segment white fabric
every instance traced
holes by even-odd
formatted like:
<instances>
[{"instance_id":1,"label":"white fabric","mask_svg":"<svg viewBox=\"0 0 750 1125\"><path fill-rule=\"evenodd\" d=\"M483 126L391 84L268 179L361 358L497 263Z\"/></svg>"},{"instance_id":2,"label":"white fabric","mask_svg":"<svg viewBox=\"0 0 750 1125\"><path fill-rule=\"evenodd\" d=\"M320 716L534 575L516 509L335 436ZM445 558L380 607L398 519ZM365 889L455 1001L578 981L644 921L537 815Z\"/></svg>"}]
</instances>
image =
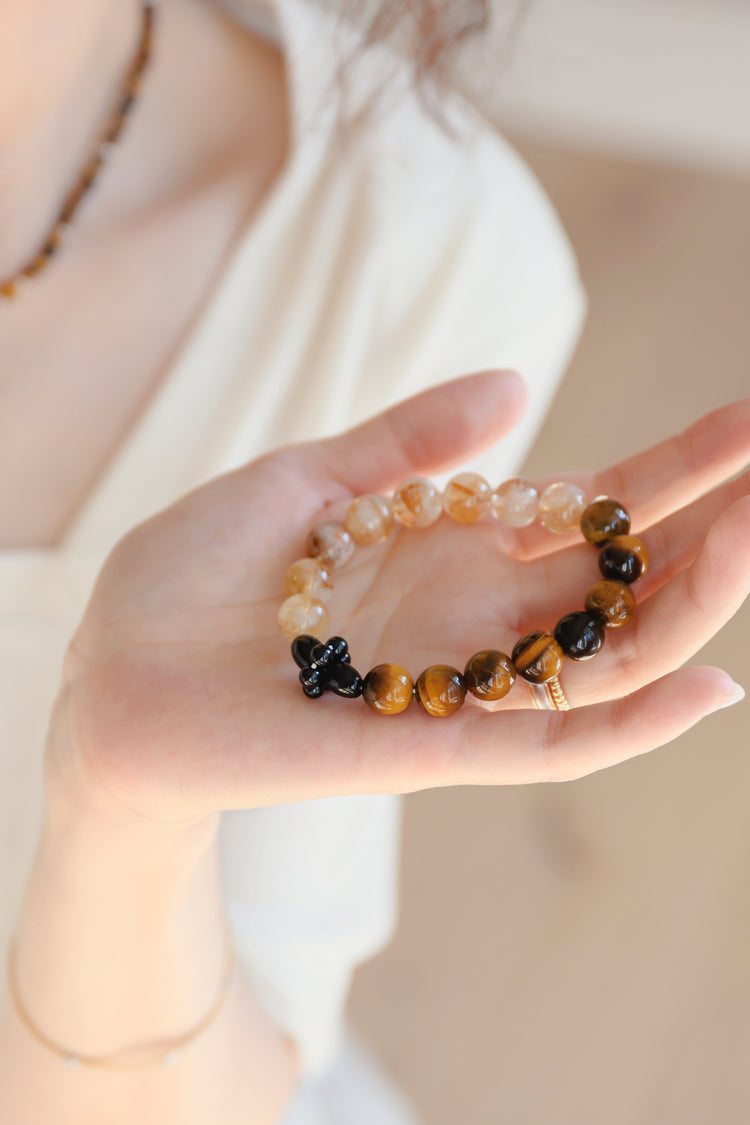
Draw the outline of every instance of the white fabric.
<instances>
[{"instance_id":1,"label":"white fabric","mask_svg":"<svg viewBox=\"0 0 750 1125\"><path fill-rule=\"evenodd\" d=\"M375 120L364 140L344 148L335 140L333 107L320 109L342 49L326 15L305 0L278 0L279 36L287 55L294 139L289 161L252 225L241 237L216 291L158 393L97 487L60 549L0 552L0 938L5 942L14 924L41 816L41 757L50 705L56 691L63 652L104 556L123 531L206 479L278 444L335 431L412 392L461 372L491 366L512 366L523 372L529 382L530 410L518 433L487 461L496 480L511 472L534 433L577 339L586 305L574 258L556 214L533 176L507 144L457 100L448 109L460 141L443 133L408 92ZM221 837L223 877L238 950L265 1006L299 1040L306 1080L288 1120L295 1125L369 1122L340 1091L347 1065L339 1054L342 1012L352 968L387 942L395 919L399 801L389 797L351 797L225 815ZM364 98L388 57L376 51L356 73ZM399 1120L384 1104L380 1125Z\"/></svg>"}]
</instances>

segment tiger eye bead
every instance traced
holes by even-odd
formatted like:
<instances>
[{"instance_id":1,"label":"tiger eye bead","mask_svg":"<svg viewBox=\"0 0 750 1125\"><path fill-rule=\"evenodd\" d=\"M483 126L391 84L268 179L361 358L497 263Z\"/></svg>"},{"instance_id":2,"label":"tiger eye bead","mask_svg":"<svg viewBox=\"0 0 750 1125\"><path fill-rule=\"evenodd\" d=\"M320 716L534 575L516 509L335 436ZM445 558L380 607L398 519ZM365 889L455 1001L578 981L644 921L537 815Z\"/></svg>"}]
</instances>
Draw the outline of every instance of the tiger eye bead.
<instances>
[{"instance_id":1,"label":"tiger eye bead","mask_svg":"<svg viewBox=\"0 0 750 1125\"><path fill-rule=\"evenodd\" d=\"M472 523L482 518L489 509L492 493L490 486L484 478L474 472L463 472L452 477L445 487L443 497L443 506L448 515L455 520L462 523Z\"/></svg>"},{"instance_id":2,"label":"tiger eye bead","mask_svg":"<svg viewBox=\"0 0 750 1125\"><path fill-rule=\"evenodd\" d=\"M311 633L319 628L325 631L329 621L329 615L326 606L320 601L301 593L292 595L283 602L278 613L278 624L281 631L288 638L292 639L301 634Z\"/></svg>"},{"instance_id":3,"label":"tiger eye bead","mask_svg":"<svg viewBox=\"0 0 750 1125\"><path fill-rule=\"evenodd\" d=\"M604 497L594 501L585 508L580 521L581 530L587 541L595 545L599 545L616 536L627 534L630 529L630 516L624 508L618 501Z\"/></svg>"},{"instance_id":4,"label":"tiger eye bead","mask_svg":"<svg viewBox=\"0 0 750 1125\"><path fill-rule=\"evenodd\" d=\"M468 691L481 700L494 701L503 698L510 690L516 678L516 670L510 658L504 653L494 650L483 650L474 654L467 663L464 672L465 683Z\"/></svg>"},{"instance_id":5,"label":"tiger eye bead","mask_svg":"<svg viewBox=\"0 0 750 1125\"><path fill-rule=\"evenodd\" d=\"M373 494L366 494L356 498L349 507L345 520L345 528L357 543L367 545L376 543L387 537L393 526L394 519L389 503L381 497Z\"/></svg>"},{"instance_id":6,"label":"tiger eye bead","mask_svg":"<svg viewBox=\"0 0 750 1125\"><path fill-rule=\"evenodd\" d=\"M328 600L333 589L328 573L320 564L317 559L309 558L302 558L291 564L285 573L284 588L287 596L299 593L324 601Z\"/></svg>"},{"instance_id":7,"label":"tiger eye bead","mask_svg":"<svg viewBox=\"0 0 750 1125\"><path fill-rule=\"evenodd\" d=\"M604 641L604 627L600 620L589 613L581 611L568 614L560 619L554 629L554 636L565 656L572 660L581 661L590 659L598 653Z\"/></svg>"},{"instance_id":8,"label":"tiger eye bead","mask_svg":"<svg viewBox=\"0 0 750 1125\"><path fill-rule=\"evenodd\" d=\"M639 538L623 534L614 537L605 544L599 553L599 569L605 578L618 580L629 584L640 578L646 572L649 562L648 550Z\"/></svg>"},{"instance_id":9,"label":"tiger eye bead","mask_svg":"<svg viewBox=\"0 0 750 1125\"><path fill-rule=\"evenodd\" d=\"M463 704L466 694L466 685L460 672L451 666L443 665L433 665L424 670L417 679L414 690L415 697L419 705L429 714L436 717L446 717L459 709Z\"/></svg>"},{"instance_id":10,"label":"tiger eye bead","mask_svg":"<svg viewBox=\"0 0 750 1125\"><path fill-rule=\"evenodd\" d=\"M340 523L331 521L317 526L310 532L307 542L307 555L318 559L323 567L329 571L337 571L344 567L354 554L355 546L354 540L344 526Z\"/></svg>"},{"instance_id":11,"label":"tiger eye bead","mask_svg":"<svg viewBox=\"0 0 750 1125\"><path fill-rule=\"evenodd\" d=\"M384 663L376 666L365 675L363 690L363 697L368 706L380 714L392 715L402 712L410 704L414 691L414 684L408 672L398 664Z\"/></svg>"},{"instance_id":12,"label":"tiger eye bead","mask_svg":"<svg viewBox=\"0 0 750 1125\"><path fill-rule=\"evenodd\" d=\"M562 666L563 656L560 646L551 634L542 632L533 632L520 639L514 647L512 654L512 659L518 674L531 683L543 683L557 676Z\"/></svg>"},{"instance_id":13,"label":"tiger eye bead","mask_svg":"<svg viewBox=\"0 0 750 1125\"><path fill-rule=\"evenodd\" d=\"M513 478L500 484L492 494L491 504L493 513L498 520L508 526L516 528L527 526L533 522L537 516L539 507L539 495L537 490L529 481L522 478Z\"/></svg>"},{"instance_id":14,"label":"tiger eye bead","mask_svg":"<svg viewBox=\"0 0 750 1125\"><path fill-rule=\"evenodd\" d=\"M577 486L568 482L556 482L544 490L539 500L539 518L544 527L557 534L566 534L579 528L581 516L587 504L586 494Z\"/></svg>"},{"instance_id":15,"label":"tiger eye bead","mask_svg":"<svg viewBox=\"0 0 750 1125\"><path fill-rule=\"evenodd\" d=\"M393 496L392 507L395 518L406 527L423 528L436 522L441 516L443 509L443 502L441 492L434 483L422 478L413 478L402 483Z\"/></svg>"},{"instance_id":16,"label":"tiger eye bead","mask_svg":"<svg viewBox=\"0 0 750 1125\"><path fill-rule=\"evenodd\" d=\"M585 603L586 610L601 621L606 628L619 628L627 624L634 615L636 604L634 596L629 586L619 581L611 580L601 580L592 586L586 594Z\"/></svg>"}]
</instances>

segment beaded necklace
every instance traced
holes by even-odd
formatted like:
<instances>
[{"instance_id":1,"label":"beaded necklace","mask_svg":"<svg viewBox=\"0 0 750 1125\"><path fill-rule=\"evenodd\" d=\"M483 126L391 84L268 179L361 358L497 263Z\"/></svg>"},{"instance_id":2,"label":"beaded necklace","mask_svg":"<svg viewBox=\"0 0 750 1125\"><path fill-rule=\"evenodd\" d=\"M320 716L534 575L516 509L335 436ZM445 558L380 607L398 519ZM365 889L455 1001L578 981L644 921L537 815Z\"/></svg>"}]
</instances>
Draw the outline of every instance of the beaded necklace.
<instances>
[{"instance_id":1,"label":"beaded necklace","mask_svg":"<svg viewBox=\"0 0 750 1125\"><path fill-rule=\"evenodd\" d=\"M126 121L135 101L146 65L151 55L155 11L154 0L142 0L142 23L138 46L121 88L116 105L104 133L93 154L87 162L72 189L68 192L55 223L32 258L16 273L0 282L0 298L10 299L15 297L23 281L40 273L58 252L81 204L96 181L107 156L120 137Z\"/></svg>"},{"instance_id":2,"label":"beaded necklace","mask_svg":"<svg viewBox=\"0 0 750 1125\"><path fill-rule=\"evenodd\" d=\"M495 702L508 694L518 675L527 682L536 708L563 711L570 708L559 678L564 658L576 661L591 660L602 648L606 631L623 627L632 619L636 603L630 585L645 573L650 559L642 541L630 534L630 517L621 503L602 496L589 503L581 488L566 482L553 483L539 495L533 484L519 477L504 482L494 490L479 474L464 472L452 477L441 495L434 483L417 477L403 483L390 501L370 493L354 499L342 524L329 521L312 528L307 543L308 556L289 565L284 581L286 597L278 613L279 628L292 642L292 654L305 695L317 699L327 691L349 698L361 697L378 714L392 715L404 711L413 698L428 715L444 718L461 708L468 691L481 701ZM346 640L338 635L323 643L308 630L328 626L327 600L333 588L330 576L350 562L357 544L374 544L388 537L397 523L410 528L426 528L437 522L443 512L460 523L474 523L490 512L505 525L516 528L531 525L536 518L551 532L564 535L580 528L585 539L599 549L599 568L603 577L588 589L583 609L562 616L551 632L533 631L517 641L510 656L492 648L473 653L462 672L450 665L431 665L414 680L401 664L379 664L362 677L352 666Z\"/></svg>"}]
</instances>

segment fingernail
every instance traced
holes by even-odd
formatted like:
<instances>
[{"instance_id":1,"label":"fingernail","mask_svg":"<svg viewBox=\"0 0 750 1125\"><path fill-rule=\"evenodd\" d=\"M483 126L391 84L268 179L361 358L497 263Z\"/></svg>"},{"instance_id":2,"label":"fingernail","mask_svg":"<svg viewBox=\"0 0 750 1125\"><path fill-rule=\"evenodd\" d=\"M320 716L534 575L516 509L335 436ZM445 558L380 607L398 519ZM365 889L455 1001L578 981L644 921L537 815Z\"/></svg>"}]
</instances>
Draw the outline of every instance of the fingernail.
<instances>
[{"instance_id":1,"label":"fingernail","mask_svg":"<svg viewBox=\"0 0 750 1125\"><path fill-rule=\"evenodd\" d=\"M731 687L724 699L719 705L720 709L732 706L745 698L745 690L741 685L731 680Z\"/></svg>"}]
</instances>

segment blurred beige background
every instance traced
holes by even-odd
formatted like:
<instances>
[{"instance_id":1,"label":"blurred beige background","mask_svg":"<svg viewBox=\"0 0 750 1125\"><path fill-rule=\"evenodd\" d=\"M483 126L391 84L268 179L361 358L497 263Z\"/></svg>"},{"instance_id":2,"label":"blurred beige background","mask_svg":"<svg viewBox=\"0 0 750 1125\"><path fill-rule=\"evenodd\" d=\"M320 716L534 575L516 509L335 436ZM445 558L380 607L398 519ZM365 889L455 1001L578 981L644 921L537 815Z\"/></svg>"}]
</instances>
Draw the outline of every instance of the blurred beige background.
<instances>
[{"instance_id":1,"label":"blurred beige background","mask_svg":"<svg viewBox=\"0 0 750 1125\"><path fill-rule=\"evenodd\" d=\"M358 973L350 1006L353 1022L407 1090L428 1125L744 1125L750 1118L750 906L749 703L713 716L669 747L584 780L558 786L496 790L464 789L417 794L406 802L401 925L390 949ZM686 424L704 411L750 392L750 180L553 145L505 130L547 188L576 247L590 300L589 319L571 368L527 465L529 473L559 472L587 463L603 465ZM698 658L721 665L750 687L747 607Z\"/></svg>"}]
</instances>

